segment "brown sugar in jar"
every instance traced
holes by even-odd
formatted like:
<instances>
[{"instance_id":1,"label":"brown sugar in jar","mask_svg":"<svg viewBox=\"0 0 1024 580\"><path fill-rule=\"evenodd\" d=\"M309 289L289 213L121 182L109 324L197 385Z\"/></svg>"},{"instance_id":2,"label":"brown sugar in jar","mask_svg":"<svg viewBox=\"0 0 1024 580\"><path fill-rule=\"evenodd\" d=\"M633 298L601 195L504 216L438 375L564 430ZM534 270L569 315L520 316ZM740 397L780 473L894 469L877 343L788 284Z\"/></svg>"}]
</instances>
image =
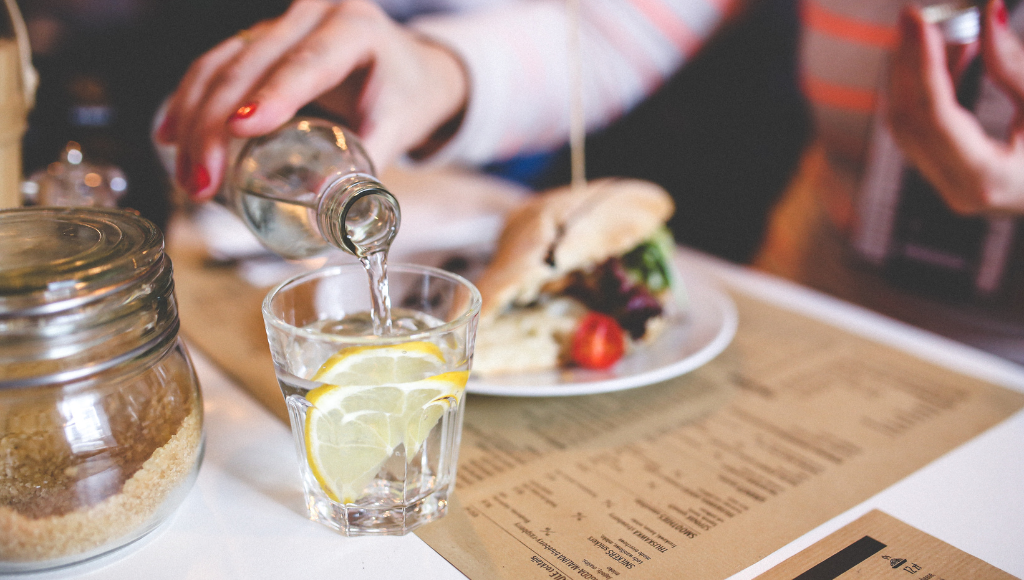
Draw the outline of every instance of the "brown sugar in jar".
<instances>
[{"instance_id":1,"label":"brown sugar in jar","mask_svg":"<svg viewBox=\"0 0 1024 580\"><path fill-rule=\"evenodd\" d=\"M178 324L170 262L163 253L163 236L151 223L131 213L115 210L31 209L0 212L0 238L4 240L4 258L0 263L0 573L38 570L71 564L123 546L153 529L180 504L198 473L203 448L202 405L197 381L188 355L177 335Z\"/></svg>"}]
</instances>

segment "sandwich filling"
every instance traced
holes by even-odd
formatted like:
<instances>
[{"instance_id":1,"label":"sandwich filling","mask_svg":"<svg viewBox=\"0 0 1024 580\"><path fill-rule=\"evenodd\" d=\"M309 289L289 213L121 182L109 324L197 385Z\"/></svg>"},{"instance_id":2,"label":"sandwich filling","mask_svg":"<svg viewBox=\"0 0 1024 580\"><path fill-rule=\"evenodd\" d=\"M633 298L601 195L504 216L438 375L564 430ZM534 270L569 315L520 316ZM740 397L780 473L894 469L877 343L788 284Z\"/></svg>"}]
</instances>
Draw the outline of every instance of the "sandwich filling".
<instances>
[{"instance_id":1,"label":"sandwich filling","mask_svg":"<svg viewBox=\"0 0 1024 580\"><path fill-rule=\"evenodd\" d=\"M673 211L671 199L659 186L636 180L603 180L590 183L583 193L563 188L538 197L510 216L501 235L494 258L477 282L485 301L474 357L474 372L483 375L548 370L569 366L608 368L638 343L653 340L665 319L681 310L682 287L672 263L675 244L664 223Z\"/></svg>"}]
</instances>

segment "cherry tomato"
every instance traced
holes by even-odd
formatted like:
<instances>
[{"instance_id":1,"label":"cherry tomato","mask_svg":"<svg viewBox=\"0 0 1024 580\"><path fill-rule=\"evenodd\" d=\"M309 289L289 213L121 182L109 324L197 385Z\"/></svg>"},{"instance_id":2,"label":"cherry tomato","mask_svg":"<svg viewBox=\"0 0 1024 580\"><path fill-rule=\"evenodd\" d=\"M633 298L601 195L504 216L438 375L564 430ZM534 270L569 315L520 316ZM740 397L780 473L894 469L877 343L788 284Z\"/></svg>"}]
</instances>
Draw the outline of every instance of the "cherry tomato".
<instances>
[{"instance_id":1,"label":"cherry tomato","mask_svg":"<svg viewBox=\"0 0 1024 580\"><path fill-rule=\"evenodd\" d=\"M625 350L624 335L622 328L614 318L608 315L592 311L584 316L577 327L572 338L571 351L572 360L580 366L593 369L607 369L617 362L623 355Z\"/></svg>"}]
</instances>

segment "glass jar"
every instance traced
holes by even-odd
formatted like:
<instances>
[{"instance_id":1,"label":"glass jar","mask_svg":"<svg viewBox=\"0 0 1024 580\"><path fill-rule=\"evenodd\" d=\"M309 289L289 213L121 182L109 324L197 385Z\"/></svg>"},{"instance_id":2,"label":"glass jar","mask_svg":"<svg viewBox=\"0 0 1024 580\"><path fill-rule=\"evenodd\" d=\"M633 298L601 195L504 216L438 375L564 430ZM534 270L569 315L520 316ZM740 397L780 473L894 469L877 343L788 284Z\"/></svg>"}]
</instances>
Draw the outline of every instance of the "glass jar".
<instances>
[{"instance_id":1,"label":"glass jar","mask_svg":"<svg viewBox=\"0 0 1024 580\"><path fill-rule=\"evenodd\" d=\"M79 143L72 141L67 143L58 160L32 174L21 184L22 200L24 206L99 207L117 207L119 200L127 193L128 185L126 176L120 168L113 165L94 163L86 159Z\"/></svg>"},{"instance_id":2,"label":"glass jar","mask_svg":"<svg viewBox=\"0 0 1024 580\"><path fill-rule=\"evenodd\" d=\"M203 452L202 406L197 377L178 334L179 322L174 295L171 264L163 250L163 236L154 224L128 211L91 208L30 208L0 211L0 428L0 574L44 569L73 563L119 548L152 530L180 504L196 478Z\"/></svg>"}]
</instances>

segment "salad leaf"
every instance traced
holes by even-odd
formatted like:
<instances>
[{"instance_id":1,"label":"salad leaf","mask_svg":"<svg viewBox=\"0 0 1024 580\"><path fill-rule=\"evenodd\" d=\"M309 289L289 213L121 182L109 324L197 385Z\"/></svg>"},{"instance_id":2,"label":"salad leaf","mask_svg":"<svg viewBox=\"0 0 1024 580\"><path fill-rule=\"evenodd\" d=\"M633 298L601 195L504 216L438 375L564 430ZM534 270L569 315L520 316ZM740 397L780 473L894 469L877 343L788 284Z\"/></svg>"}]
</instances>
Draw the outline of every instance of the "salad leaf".
<instances>
[{"instance_id":1,"label":"salad leaf","mask_svg":"<svg viewBox=\"0 0 1024 580\"><path fill-rule=\"evenodd\" d=\"M653 292L657 293L672 287L676 282L672 262L675 246L674 239L667 227L663 227L649 239L642 243L625 255L622 259L624 267L633 280L644 285Z\"/></svg>"}]
</instances>

